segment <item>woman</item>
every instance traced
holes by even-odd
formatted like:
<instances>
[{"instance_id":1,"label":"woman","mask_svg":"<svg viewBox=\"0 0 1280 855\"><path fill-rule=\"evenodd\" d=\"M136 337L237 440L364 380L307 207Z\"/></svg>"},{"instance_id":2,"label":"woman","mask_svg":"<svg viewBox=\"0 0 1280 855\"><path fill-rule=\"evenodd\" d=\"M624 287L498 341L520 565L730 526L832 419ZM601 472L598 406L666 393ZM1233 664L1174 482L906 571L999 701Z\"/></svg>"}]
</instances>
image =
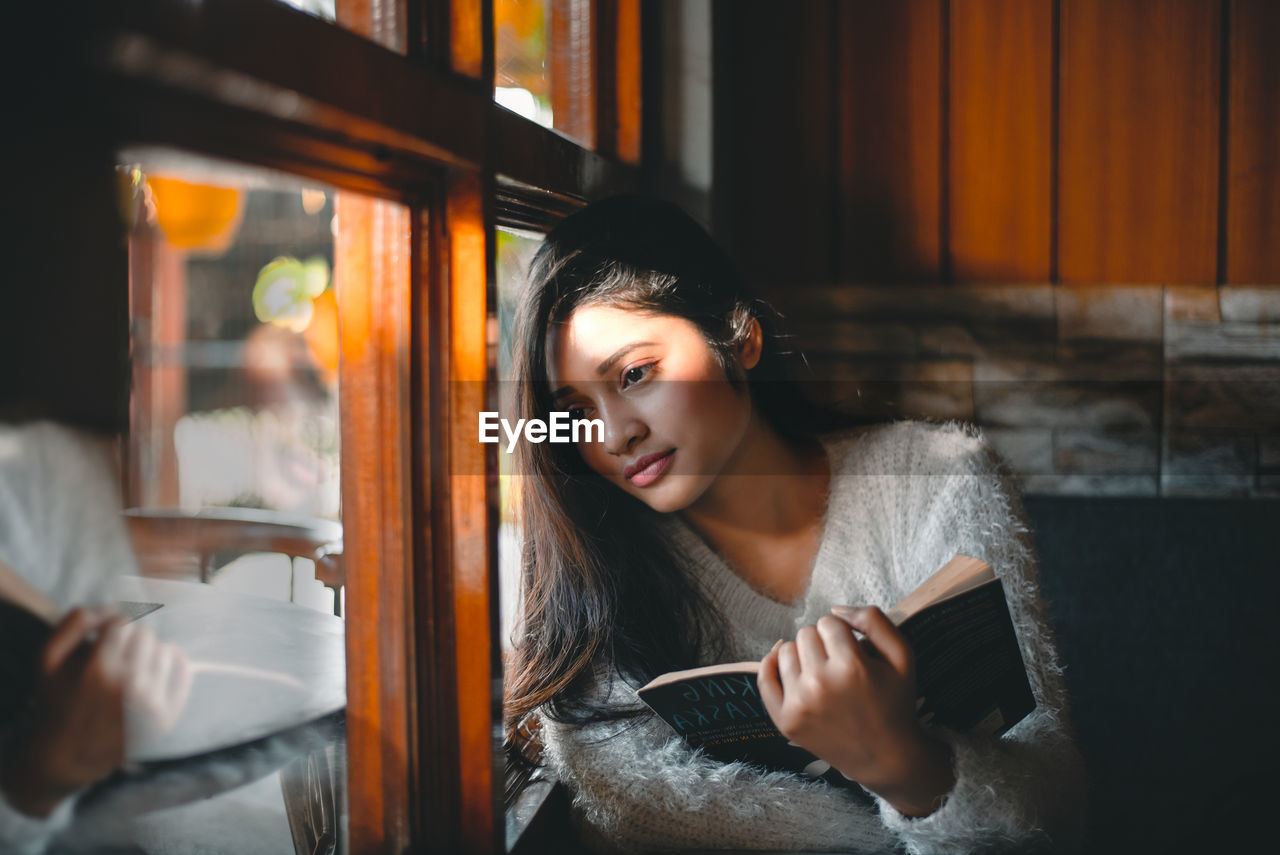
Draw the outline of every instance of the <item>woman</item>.
<instances>
[{"instance_id":1,"label":"woman","mask_svg":"<svg viewBox=\"0 0 1280 855\"><path fill-rule=\"evenodd\" d=\"M604 423L603 442L518 445L517 470L522 476L524 603L507 712L515 730L539 720L544 759L574 791L590 841L606 848L729 848L948 851L1070 845L1081 818L1080 760L1069 735L1064 687L1038 591L1033 559L1014 496L981 439L962 427L904 423L819 436L788 380L788 360L767 307L747 296L729 264L705 233L675 207L651 200L621 197L592 205L556 226L536 256L515 324L520 417L545 419L555 409ZM1038 709L998 740L927 728L916 720L911 649L882 613L958 551L986 559L1003 578ZM797 777L709 759L690 750L635 700L634 689L665 671L748 657L762 660L760 692L781 732L863 786L868 798Z\"/></svg>"}]
</instances>

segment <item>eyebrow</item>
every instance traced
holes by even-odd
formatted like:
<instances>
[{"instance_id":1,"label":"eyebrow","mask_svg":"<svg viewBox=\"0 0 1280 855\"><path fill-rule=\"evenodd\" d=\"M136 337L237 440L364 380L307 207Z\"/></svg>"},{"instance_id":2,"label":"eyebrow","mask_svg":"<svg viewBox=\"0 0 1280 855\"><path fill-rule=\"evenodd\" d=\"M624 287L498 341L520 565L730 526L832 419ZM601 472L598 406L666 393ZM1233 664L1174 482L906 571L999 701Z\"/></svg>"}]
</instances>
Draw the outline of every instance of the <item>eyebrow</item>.
<instances>
[{"instance_id":1,"label":"eyebrow","mask_svg":"<svg viewBox=\"0 0 1280 855\"><path fill-rule=\"evenodd\" d=\"M597 375L602 375L608 372L614 364L632 350L642 347L654 345L653 341L638 341L624 345L600 363L596 368ZM553 400L561 398L573 392L573 386L567 385L555 390L552 394Z\"/></svg>"}]
</instances>

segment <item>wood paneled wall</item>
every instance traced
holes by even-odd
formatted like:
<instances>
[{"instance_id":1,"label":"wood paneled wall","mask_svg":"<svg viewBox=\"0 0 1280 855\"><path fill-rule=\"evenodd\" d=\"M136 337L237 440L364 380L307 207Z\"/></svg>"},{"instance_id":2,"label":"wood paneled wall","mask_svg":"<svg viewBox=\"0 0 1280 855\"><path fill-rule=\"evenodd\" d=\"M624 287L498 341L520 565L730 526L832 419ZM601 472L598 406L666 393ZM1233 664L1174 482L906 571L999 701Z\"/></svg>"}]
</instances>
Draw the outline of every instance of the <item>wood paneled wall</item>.
<instances>
[{"instance_id":1,"label":"wood paneled wall","mask_svg":"<svg viewBox=\"0 0 1280 855\"><path fill-rule=\"evenodd\" d=\"M784 4L762 0L721 1L716 13L716 230L750 277L766 289L838 282L946 281L1185 284L1280 283L1280 51L1280 4L1267 0L836 0Z\"/></svg>"}]
</instances>

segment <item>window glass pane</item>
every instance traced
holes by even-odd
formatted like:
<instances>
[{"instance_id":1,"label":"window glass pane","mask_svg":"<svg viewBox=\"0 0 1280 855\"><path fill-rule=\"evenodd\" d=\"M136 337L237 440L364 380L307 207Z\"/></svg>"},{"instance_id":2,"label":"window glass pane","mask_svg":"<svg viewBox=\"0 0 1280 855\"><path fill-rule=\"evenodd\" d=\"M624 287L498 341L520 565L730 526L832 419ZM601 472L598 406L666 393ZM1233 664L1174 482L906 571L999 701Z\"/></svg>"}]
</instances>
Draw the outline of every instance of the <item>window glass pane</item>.
<instances>
[{"instance_id":1,"label":"window glass pane","mask_svg":"<svg viewBox=\"0 0 1280 855\"><path fill-rule=\"evenodd\" d=\"M548 46L549 8L547 0L494 0L495 34L495 100L500 104L546 127L553 127Z\"/></svg>"},{"instance_id":2,"label":"window glass pane","mask_svg":"<svg viewBox=\"0 0 1280 855\"><path fill-rule=\"evenodd\" d=\"M334 190L289 176L228 165L168 151L133 151L119 159L120 203L128 231L132 387L126 462L126 518L136 547L141 575L123 578L128 600L162 605L138 622L183 650L194 669L189 698L171 733L145 759L173 760L176 779L142 776L123 787L128 809L148 812L114 831L147 851L288 851L342 834L346 760L341 714L345 704L342 535L339 481L337 296L334 281Z\"/></svg>"},{"instance_id":3,"label":"window glass pane","mask_svg":"<svg viewBox=\"0 0 1280 855\"><path fill-rule=\"evenodd\" d=\"M502 417L514 420L514 378L511 355L514 312L531 260L541 243L542 235L499 228L497 232L497 263L498 303L497 308L499 409ZM505 654L509 651L519 605L520 534L516 516L516 495L511 468L511 458L502 444L499 454L499 491L501 514L498 555L499 562L502 647Z\"/></svg>"}]
</instances>

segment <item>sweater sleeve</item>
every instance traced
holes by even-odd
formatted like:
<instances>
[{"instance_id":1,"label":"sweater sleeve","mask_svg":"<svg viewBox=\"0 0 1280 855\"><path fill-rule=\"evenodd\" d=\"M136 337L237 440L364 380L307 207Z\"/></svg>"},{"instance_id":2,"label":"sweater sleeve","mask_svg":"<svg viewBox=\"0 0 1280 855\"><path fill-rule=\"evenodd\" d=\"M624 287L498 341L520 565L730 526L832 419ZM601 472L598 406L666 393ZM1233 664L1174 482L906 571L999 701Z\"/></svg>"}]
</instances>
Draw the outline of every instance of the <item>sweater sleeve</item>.
<instances>
[{"instance_id":1,"label":"sweater sleeve","mask_svg":"<svg viewBox=\"0 0 1280 855\"><path fill-rule=\"evenodd\" d=\"M546 762L574 794L574 805L588 843L601 851L651 851L656 849L719 848L795 850L836 848L851 852L886 852L896 845L871 806L858 803L848 792L786 773L767 773L741 763L721 763L689 749L659 718L652 717L580 726L543 721Z\"/></svg>"},{"instance_id":2,"label":"sweater sleeve","mask_svg":"<svg viewBox=\"0 0 1280 855\"><path fill-rule=\"evenodd\" d=\"M905 558L904 583L910 589L957 552L987 560L1003 582L1037 708L999 738L938 731L954 748L956 785L938 810L924 818L908 818L880 799L880 811L886 826L898 835L911 853L1050 849L1067 852L1078 847L1084 819L1084 765L1071 736L1065 687L1045 606L1040 593L1034 554L1018 497L1001 465L981 439L958 429L939 429L946 451L941 457L930 455L932 472L918 483L929 485L921 514L904 521L903 542L895 552Z\"/></svg>"},{"instance_id":3,"label":"sweater sleeve","mask_svg":"<svg viewBox=\"0 0 1280 855\"><path fill-rule=\"evenodd\" d=\"M117 481L110 457L109 441L51 422L35 422L24 425L0 425L0 558L35 589L61 607L105 602L108 583L120 573L136 572L136 563L121 515ZM0 853L40 853L70 825L75 799L69 798L47 817L30 817L16 810L0 790Z\"/></svg>"}]
</instances>

